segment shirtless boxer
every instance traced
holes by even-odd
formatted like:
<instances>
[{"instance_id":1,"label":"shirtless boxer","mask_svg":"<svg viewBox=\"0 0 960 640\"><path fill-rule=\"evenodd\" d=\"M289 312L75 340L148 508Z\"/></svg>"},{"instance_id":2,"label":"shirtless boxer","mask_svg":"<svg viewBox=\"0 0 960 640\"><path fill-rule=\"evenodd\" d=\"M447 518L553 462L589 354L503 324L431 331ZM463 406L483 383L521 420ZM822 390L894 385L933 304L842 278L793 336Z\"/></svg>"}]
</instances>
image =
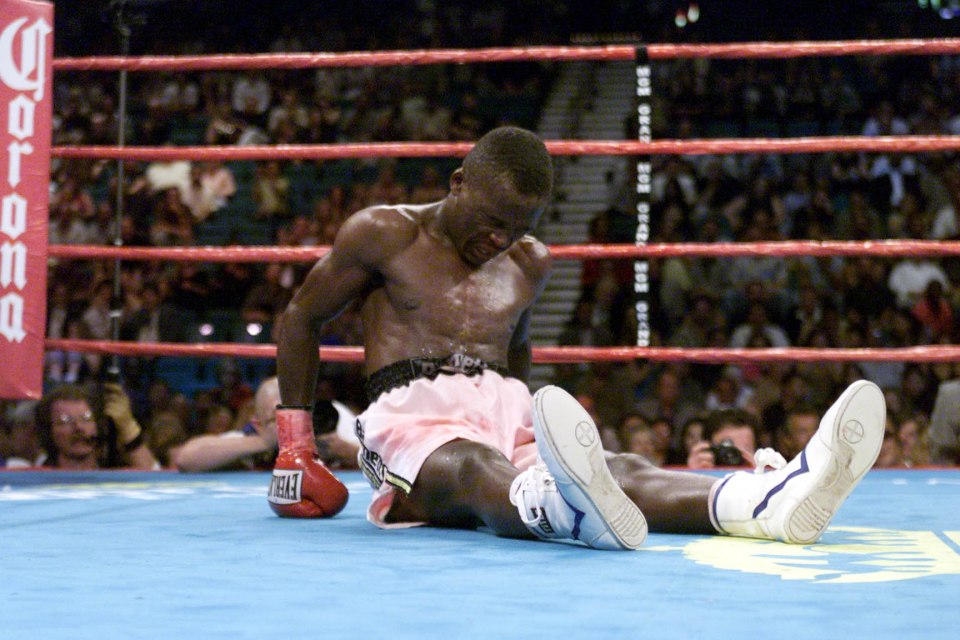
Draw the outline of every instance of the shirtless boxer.
<instances>
[{"instance_id":1,"label":"shirtless boxer","mask_svg":"<svg viewBox=\"0 0 960 640\"><path fill-rule=\"evenodd\" d=\"M873 383L856 381L826 414L812 443L789 465L763 458L777 468L764 473L738 472L722 478L658 469L637 455L603 453L595 425L579 403L558 387L548 386L531 396L524 382L532 359L528 331L531 305L546 283L550 261L548 249L530 235L548 202L552 186L552 161L542 141L532 132L503 126L482 137L450 178L449 193L441 202L414 206L376 206L358 212L345 222L330 252L316 264L284 313L277 354L282 404L277 408L280 454L270 491L270 506L283 517L330 516L344 506L346 491L314 458L310 405L318 371L319 329L355 299L361 299L369 407L358 419L362 468L375 489L367 518L382 527L422 524L444 527L488 528L498 535L574 541L602 549L635 549L644 541L648 525L653 531L732 534L805 543L816 541L848 494L877 458L886 419L883 395Z\"/></svg>"}]
</instances>

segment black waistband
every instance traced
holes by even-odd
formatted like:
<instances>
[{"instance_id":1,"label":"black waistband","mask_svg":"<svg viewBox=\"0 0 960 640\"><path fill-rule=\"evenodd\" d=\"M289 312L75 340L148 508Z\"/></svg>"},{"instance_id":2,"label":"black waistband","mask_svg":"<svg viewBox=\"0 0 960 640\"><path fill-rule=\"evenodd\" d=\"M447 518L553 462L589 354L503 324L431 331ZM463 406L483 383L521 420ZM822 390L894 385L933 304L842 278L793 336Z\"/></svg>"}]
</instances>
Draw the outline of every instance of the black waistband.
<instances>
[{"instance_id":1,"label":"black waistband","mask_svg":"<svg viewBox=\"0 0 960 640\"><path fill-rule=\"evenodd\" d=\"M453 354L445 357L427 358L412 358L395 362L374 372L366 379L365 390L369 401L373 402L382 394L396 388L404 386L417 379L424 378L432 380L441 375L461 374L471 376L479 375L485 370L491 370L505 377L510 374L505 367L463 354Z\"/></svg>"}]
</instances>

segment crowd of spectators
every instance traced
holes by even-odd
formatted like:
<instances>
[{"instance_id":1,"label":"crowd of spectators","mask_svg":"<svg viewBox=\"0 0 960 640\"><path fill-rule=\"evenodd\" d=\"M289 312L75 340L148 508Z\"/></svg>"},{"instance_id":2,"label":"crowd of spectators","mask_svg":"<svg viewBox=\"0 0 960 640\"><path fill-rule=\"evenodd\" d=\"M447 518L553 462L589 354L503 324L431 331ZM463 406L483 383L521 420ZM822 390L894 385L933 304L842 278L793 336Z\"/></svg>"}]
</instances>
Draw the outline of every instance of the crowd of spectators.
<instances>
[{"instance_id":1,"label":"crowd of spectators","mask_svg":"<svg viewBox=\"0 0 960 640\"><path fill-rule=\"evenodd\" d=\"M960 265L954 257L778 257L759 254L729 258L667 258L648 261L651 344L684 347L754 348L789 347L872 349L957 343L960 333L954 318L960 308ZM954 154L825 153L814 155L663 156L653 160L650 242L743 242L904 239L957 240L960 199L960 156ZM960 133L960 118L954 109L960 96L960 63L956 57L923 58L809 59L776 62L680 61L655 67L654 138L827 135L943 135ZM960 373L953 363L879 362L866 359L855 362L764 363L737 366L633 363L621 366L559 367L558 381L569 390L590 398L601 423L615 430L626 415L654 426L666 419L664 450L685 461L683 430L688 420L704 420L715 410L744 410L758 420L757 445L777 445L786 428L786 397L803 398L822 412L851 379L868 378L886 390L891 435L900 434L900 448L881 458L885 465L906 466L930 463L925 444L938 389ZM582 270L580 299L559 341L567 345L631 345L638 339L633 265L589 259ZM622 171L611 173L609 206L594 217L589 232L591 243L634 242L637 228L635 164L627 160ZM622 431L610 446L628 446Z\"/></svg>"},{"instance_id":2,"label":"crowd of spectators","mask_svg":"<svg viewBox=\"0 0 960 640\"><path fill-rule=\"evenodd\" d=\"M533 128L556 69L548 64L509 64L134 75L125 138L132 145L227 145L403 141L471 141L492 126L509 123ZM304 246L329 244L347 215L370 204L438 201L456 158L394 161L127 162L121 176L116 163L55 160L51 170L50 243L107 245L118 235L125 246L262 245ZM685 347L889 347L957 343L955 315L960 309L960 264L954 259L756 256L727 259L662 259L649 262L652 343ZM652 192L652 242L814 240L957 239L960 198L960 161L956 154L827 154L815 155L736 155L656 158ZM879 383L888 394L890 446L883 465L905 466L929 464L928 431L939 387L960 374L952 363L806 362L730 366L639 362L557 366L554 382L572 390L595 415L611 449L640 451L663 464L709 465L703 444L722 431L718 414L754 432L739 448L795 447L794 414L822 411L849 380L863 377ZM664 138L821 135L960 134L960 58L910 58L815 58L780 61L667 60L654 64L654 136ZM123 262L119 300L113 300L113 261L51 261L47 336L141 341L271 343L275 323L310 264ZM45 386L97 385L110 365L118 363L135 412L161 465L171 465L167 452L190 436L237 431L247 423L256 386L274 373L272 360L129 357L116 361L94 354L52 351L45 356ZM258 33L262 50L282 52L521 44L533 34L552 34L548 21L562 3L549 3L535 25L514 21L525 10L464 4L455 12L433 11L428 3L398 3L416 14L399 13L371 32L333 25ZM633 264L589 259L584 263L580 300L559 341L567 345L631 345L637 338ZM53 144L115 144L119 130L117 85L111 76L58 74L55 81ZM609 204L591 223L590 242L634 242L635 180L630 162L611 174ZM317 397L340 400L354 411L363 410L362 374L356 365L326 363ZM148 53L244 50L225 30L201 41L155 42ZM362 331L356 309L349 309L324 329L326 345L361 345ZM24 405L7 402L2 415L6 447L24 421ZM388 29L397 20L417 20L421 30ZM26 443L20 456L35 461L41 454ZM123 311L117 327L110 320L114 305Z\"/></svg>"}]
</instances>

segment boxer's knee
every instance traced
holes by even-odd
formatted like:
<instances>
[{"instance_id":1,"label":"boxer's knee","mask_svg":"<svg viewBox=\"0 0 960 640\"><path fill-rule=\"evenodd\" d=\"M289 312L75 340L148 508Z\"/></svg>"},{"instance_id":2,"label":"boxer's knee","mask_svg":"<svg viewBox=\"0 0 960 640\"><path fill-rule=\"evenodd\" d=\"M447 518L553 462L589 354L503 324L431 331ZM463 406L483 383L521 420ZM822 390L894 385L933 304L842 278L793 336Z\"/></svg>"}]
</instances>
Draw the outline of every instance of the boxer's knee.
<instances>
[{"instance_id":1,"label":"boxer's knee","mask_svg":"<svg viewBox=\"0 0 960 640\"><path fill-rule=\"evenodd\" d=\"M607 457L608 466L613 476L622 482L621 478L634 477L638 475L645 475L654 474L660 469L646 458L640 455L631 453L620 453L618 454L609 454Z\"/></svg>"},{"instance_id":2,"label":"boxer's knee","mask_svg":"<svg viewBox=\"0 0 960 640\"><path fill-rule=\"evenodd\" d=\"M422 514L427 521L444 526L463 527L477 527L480 523L475 514L486 510L486 502L498 498L506 500L509 485L516 471L502 453L486 445L464 440L456 440L442 446L427 458L419 472L410 495L398 500L397 509Z\"/></svg>"}]
</instances>

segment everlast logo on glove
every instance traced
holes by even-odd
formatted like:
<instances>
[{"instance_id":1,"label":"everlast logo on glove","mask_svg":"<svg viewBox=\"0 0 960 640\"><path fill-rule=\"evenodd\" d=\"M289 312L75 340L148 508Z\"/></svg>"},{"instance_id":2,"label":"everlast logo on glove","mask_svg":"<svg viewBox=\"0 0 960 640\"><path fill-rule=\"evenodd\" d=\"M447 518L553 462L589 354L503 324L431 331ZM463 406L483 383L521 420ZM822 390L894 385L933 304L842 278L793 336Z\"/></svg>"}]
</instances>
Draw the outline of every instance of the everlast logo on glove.
<instances>
[{"instance_id":1,"label":"everlast logo on glove","mask_svg":"<svg viewBox=\"0 0 960 640\"><path fill-rule=\"evenodd\" d=\"M268 501L277 504L295 504L301 501L301 493L303 470L274 469L268 492Z\"/></svg>"}]
</instances>

